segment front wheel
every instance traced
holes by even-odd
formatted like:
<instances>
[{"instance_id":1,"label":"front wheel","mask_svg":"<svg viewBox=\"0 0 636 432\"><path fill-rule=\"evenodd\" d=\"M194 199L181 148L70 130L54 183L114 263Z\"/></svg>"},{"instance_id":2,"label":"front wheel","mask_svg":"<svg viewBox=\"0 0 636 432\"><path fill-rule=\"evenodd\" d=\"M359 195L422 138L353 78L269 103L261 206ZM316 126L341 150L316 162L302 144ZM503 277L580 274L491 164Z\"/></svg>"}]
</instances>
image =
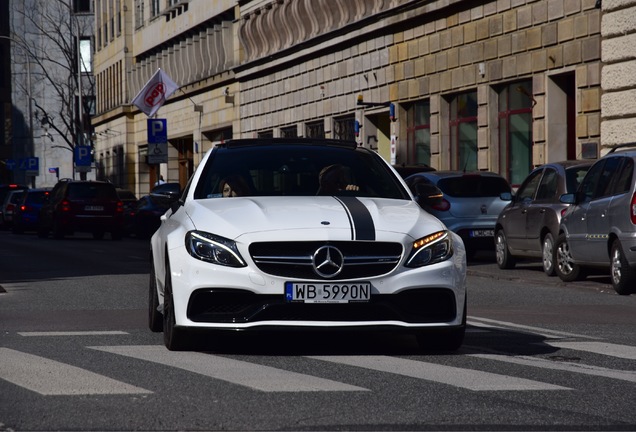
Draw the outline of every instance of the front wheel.
<instances>
[{"instance_id":1,"label":"front wheel","mask_svg":"<svg viewBox=\"0 0 636 432\"><path fill-rule=\"evenodd\" d=\"M560 279L565 282L570 282L582 279L584 276L582 269L579 265L575 263L571 255L570 249L565 234L560 234L555 243L555 270Z\"/></svg>"},{"instance_id":2,"label":"front wheel","mask_svg":"<svg viewBox=\"0 0 636 432\"><path fill-rule=\"evenodd\" d=\"M156 276L154 265L151 257L151 262L149 282L148 324L151 331L154 332L161 332L163 328L162 314L158 310L159 306L159 302L157 289Z\"/></svg>"},{"instance_id":3,"label":"front wheel","mask_svg":"<svg viewBox=\"0 0 636 432\"><path fill-rule=\"evenodd\" d=\"M506 236L503 229L498 229L495 235L495 244L496 260L498 265L500 269L513 269L516 264L515 259L510 253L509 249L507 245L507 241Z\"/></svg>"},{"instance_id":4,"label":"front wheel","mask_svg":"<svg viewBox=\"0 0 636 432\"><path fill-rule=\"evenodd\" d=\"M616 292L621 295L628 295L633 292L636 284L636 277L634 276L634 272L630 267L624 256L623 250L619 240L615 239L611 246L611 252L610 256L611 260L610 267L612 284Z\"/></svg>"},{"instance_id":5,"label":"front wheel","mask_svg":"<svg viewBox=\"0 0 636 432\"><path fill-rule=\"evenodd\" d=\"M181 351L186 350L188 345L186 332L176 326L175 309L174 305L169 262L166 261L165 277L163 319L163 329L164 343L167 349L171 351Z\"/></svg>"},{"instance_id":6,"label":"front wheel","mask_svg":"<svg viewBox=\"0 0 636 432\"><path fill-rule=\"evenodd\" d=\"M555 254L554 241L553 237L551 233L547 233L543 240L542 245L542 253L543 269L546 275L551 276L556 276L555 265Z\"/></svg>"}]
</instances>

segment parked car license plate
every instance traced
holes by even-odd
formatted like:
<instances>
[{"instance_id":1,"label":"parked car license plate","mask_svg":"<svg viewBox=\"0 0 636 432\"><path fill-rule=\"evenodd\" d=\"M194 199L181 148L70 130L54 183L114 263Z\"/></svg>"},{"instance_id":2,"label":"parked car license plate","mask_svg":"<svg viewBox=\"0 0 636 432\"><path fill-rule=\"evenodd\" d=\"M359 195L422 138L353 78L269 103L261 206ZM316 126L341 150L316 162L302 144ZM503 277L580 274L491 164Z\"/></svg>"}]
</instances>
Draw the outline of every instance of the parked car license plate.
<instances>
[{"instance_id":1,"label":"parked car license plate","mask_svg":"<svg viewBox=\"0 0 636 432\"><path fill-rule=\"evenodd\" d=\"M492 229L480 229L476 230L471 230L470 232L470 236L473 237L494 237L494 230Z\"/></svg>"},{"instance_id":2,"label":"parked car license plate","mask_svg":"<svg viewBox=\"0 0 636 432\"><path fill-rule=\"evenodd\" d=\"M285 292L286 300L290 302L319 303L336 303L365 302L369 301L371 294L371 284L367 282L343 283L325 283L285 282Z\"/></svg>"},{"instance_id":3,"label":"parked car license plate","mask_svg":"<svg viewBox=\"0 0 636 432\"><path fill-rule=\"evenodd\" d=\"M85 211L103 211L104 209L104 207L102 206L85 206Z\"/></svg>"}]
</instances>

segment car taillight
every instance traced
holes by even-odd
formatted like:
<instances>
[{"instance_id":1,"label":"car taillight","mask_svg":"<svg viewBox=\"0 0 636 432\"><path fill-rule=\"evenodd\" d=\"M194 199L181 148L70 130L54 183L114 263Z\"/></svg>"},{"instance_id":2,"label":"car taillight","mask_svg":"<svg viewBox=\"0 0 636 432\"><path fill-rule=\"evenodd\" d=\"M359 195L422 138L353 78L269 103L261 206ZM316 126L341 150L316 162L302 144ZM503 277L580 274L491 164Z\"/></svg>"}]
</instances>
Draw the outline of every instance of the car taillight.
<instances>
[{"instance_id":1,"label":"car taillight","mask_svg":"<svg viewBox=\"0 0 636 432\"><path fill-rule=\"evenodd\" d=\"M118 213L122 213L123 215L124 210L124 206L123 201L117 201L116 208L116 212Z\"/></svg>"},{"instance_id":2,"label":"car taillight","mask_svg":"<svg viewBox=\"0 0 636 432\"><path fill-rule=\"evenodd\" d=\"M15 205L11 203L9 203L8 205L7 203L6 210L9 211L13 211L15 207Z\"/></svg>"},{"instance_id":3,"label":"car taillight","mask_svg":"<svg viewBox=\"0 0 636 432\"><path fill-rule=\"evenodd\" d=\"M631 213L630 214L631 222L636 225L636 192L635 192L632 197L631 203L630 206Z\"/></svg>"},{"instance_id":4,"label":"car taillight","mask_svg":"<svg viewBox=\"0 0 636 432\"><path fill-rule=\"evenodd\" d=\"M566 208L561 209L560 213L561 217L562 219L565 214L567 210L567 206Z\"/></svg>"},{"instance_id":5,"label":"car taillight","mask_svg":"<svg viewBox=\"0 0 636 432\"><path fill-rule=\"evenodd\" d=\"M32 210L30 206L25 205L21 205L19 209L20 209L21 212L25 212L30 211Z\"/></svg>"},{"instance_id":6,"label":"car taillight","mask_svg":"<svg viewBox=\"0 0 636 432\"><path fill-rule=\"evenodd\" d=\"M70 202L67 200L63 200L60 204L60 208L62 212L68 212L71 210L70 206Z\"/></svg>"},{"instance_id":7,"label":"car taillight","mask_svg":"<svg viewBox=\"0 0 636 432\"><path fill-rule=\"evenodd\" d=\"M451 205L449 201L443 198L441 202L438 204L432 206L433 209L439 211L447 211L450 209Z\"/></svg>"}]
</instances>

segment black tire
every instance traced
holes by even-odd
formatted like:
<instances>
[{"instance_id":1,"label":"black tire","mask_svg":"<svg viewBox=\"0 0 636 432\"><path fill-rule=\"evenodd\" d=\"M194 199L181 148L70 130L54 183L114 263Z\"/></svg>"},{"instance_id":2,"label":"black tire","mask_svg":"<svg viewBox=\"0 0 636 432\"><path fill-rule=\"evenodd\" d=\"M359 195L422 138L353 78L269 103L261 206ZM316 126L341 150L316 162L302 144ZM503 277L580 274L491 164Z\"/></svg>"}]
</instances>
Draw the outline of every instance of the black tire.
<instances>
[{"instance_id":1,"label":"black tire","mask_svg":"<svg viewBox=\"0 0 636 432\"><path fill-rule=\"evenodd\" d=\"M187 350L188 346L187 335L185 331L176 326L175 313L172 295L171 276L169 262L166 260L164 296L163 319L163 329L164 343L167 349L171 351L180 351Z\"/></svg>"},{"instance_id":2,"label":"black tire","mask_svg":"<svg viewBox=\"0 0 636 432\"><path fill-rule=\"evenodd\" d=\"M111 232L111 239L114 241L118 241L122 240L123 236L124 235L122 230L115 230Z\"/></svg>"},{"instance_id":3,"label":"black tire","mask_svg":"<svg viewBox=\"0 0 636 432\"><path fill-rule=\"evenodd\" d=\"M570 282L580 280L585 277L585 275L581 267L573 261L570 251L566 236L562 233L560 234L555 243L555 270L560 279L565 282Z\"/></svg>"},{"instance_id":4,"label":"black tire","mask_svg":"<svg viewBox=\"0 0 636 432\"><path fill-rule=\"evenodd\" d=\"M495 245L496 261L500 269L512 269L516 266L516 261L514 257L510 254L507 244L507 240L503 229L499 229L495 234Z\"/></svg>"},{"instance_id":5,"label":"black tire","mask_svg":"<svg viewBox=\"0 0 636 432\"><path fill-rule=\"evenodd\" d=\"M421 332L416 335L419 348L424 351L444 351L451 352L456 351L462 346L465 336L467 313L467 298L465 299L462 323L459 327L446 330L442 330L434 333L430 332Z\"/></svg>"},{"instance_id":6,"label":"black tire","mask_svg":"<svg viewBox=\"0 0 636 432\"><path fill-rule=\"evenodd\" d=\"M626 260L622 247L619 240L616 239L612 242L610 256L610 273L612 281L612 284L616 292L621 295L628 295L634 292L636 288L636 278L633 271Z\"/></svg>"},{"instance_id":7,"label":"black tire","mask_svg":"<svg viewBox=\"0 0 636 432\"><path fill-rule=\"evenodd\" d=\"M156 280L156 275L154 265L151 257L151 262L149 282L149 298L148 321L149 329L153 332L159 332L163 331L163 314L158 311L159 303Z\"/></svg>"},{"instance_id":8,"label":"black tire","mask_svg":"<svg viewBox=\"0 0 636 432\"><path fill-rule=\"evenodd\" d=\"M551 233L547 233L544 238L542 244L542 257L543 269L546 275L551 276L556 276L555 265L556 256L555 251L555 242L553 237Z\"/></svg>"}]
</instances>

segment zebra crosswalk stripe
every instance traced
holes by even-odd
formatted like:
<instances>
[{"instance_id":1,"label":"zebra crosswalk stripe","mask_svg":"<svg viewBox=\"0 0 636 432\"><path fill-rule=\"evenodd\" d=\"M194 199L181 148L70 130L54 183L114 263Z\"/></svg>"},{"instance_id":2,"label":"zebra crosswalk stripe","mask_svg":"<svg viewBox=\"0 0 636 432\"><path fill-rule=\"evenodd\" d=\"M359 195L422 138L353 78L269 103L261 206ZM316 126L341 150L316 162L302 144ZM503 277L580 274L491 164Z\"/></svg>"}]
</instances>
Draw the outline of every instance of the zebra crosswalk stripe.
<instances>
[{"instance_id":1,"label":"zebra crosswalk stripe","mask_svg":"<svg viewBox=\"0 0 636 432\"><path fill-rule=\"evenodd\" d=\"M583 351L610 356L625 359L636 360L636 347L595 341L546 341L545 343L553 347Z\"/></svg>"},{"instance_id":2,"label":"zebra crosswalk stripe","mask_svg":"<svg viewBox=\"0 0 636 432\"><path fill-rule=\"evenodd\" d=\"M314 359L358 367L432 381L475 391L522 390L572 390L566 387L520 378L481 371L406 359L384 356L310 356Z\"/></svg>"},{"instance_id":3,"label":"zebra crosswalk stripe","mask_svg":"<svg viewBox=\"0 0 636 432\"><path fill-rule=\"evenodd\" d=\"M267 366L219 356L195 352L176 352L168 351L164 346L102 346L88 347L96 350L125 356L170 366L265 392L302 392L325 391L369 391L367 389L339 382L308 375L283 370Z\"/></svg>"},{"instance_id":4,"label":"zebra crosswalk stripe","mask_svg":"<svg viewBox=\"0 0 636 432\"><path fill-rule=\"evenodd\" d=\"M526 356L515 356L495 354L470 354L471 357L481 358L526 366L535 367L552 370L560 370L575 373L602 377L632 382L636 382L636 372L632 371L626 371L616 370L590 365L579 364L567 362L557 362L550 360Z\"/></svg>"},{"instance_id":5,"label":"zebra crosswalk stripe","mask_svg":"<svg viewBox=\"0 0 636 432\"><path fill-rule=\"evenodd\" d=\"M0 378L17 385L43 395L95 395L118 394L149 394L151 391L112 379L89 371L84 369L35 355L6 348L0 348Z\"/></svg>"}]
</instances>

